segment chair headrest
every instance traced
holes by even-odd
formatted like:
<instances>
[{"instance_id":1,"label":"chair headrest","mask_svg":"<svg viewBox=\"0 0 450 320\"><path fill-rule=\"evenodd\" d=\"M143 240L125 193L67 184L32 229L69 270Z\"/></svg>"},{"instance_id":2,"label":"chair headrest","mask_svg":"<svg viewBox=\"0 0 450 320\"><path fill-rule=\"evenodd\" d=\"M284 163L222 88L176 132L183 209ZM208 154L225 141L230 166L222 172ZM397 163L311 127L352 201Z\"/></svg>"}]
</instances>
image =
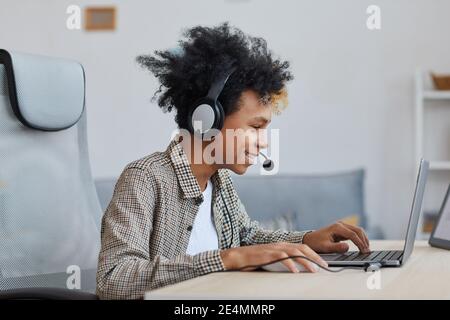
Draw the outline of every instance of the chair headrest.
<instances>
[{"instance_id":1,"label":"chair headrest","mask_svg":"<svg viewBox=\"0 0 450 320\"><path fill-rule=\"evenodd\" d=\"M4 64L7 76L8 90L11 106L16 117L27 127L45 131L57 131L66 129L77 123L84 111L85 99L85 77L83 67L78 62L64 59L12 52L0 49L0 63Z\"/></svg>"}]
</instances>

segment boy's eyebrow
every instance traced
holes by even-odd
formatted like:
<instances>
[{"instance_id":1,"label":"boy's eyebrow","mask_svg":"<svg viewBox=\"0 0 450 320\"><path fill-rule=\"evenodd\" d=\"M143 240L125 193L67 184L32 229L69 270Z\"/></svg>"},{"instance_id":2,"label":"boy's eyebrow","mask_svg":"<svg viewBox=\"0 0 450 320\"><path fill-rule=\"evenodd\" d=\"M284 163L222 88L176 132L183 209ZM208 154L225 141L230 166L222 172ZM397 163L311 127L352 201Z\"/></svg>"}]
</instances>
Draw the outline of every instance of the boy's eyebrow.
<instances>
[{"instance_id":1,"label":"boy's eyebrow","mask_svg":"<svg viewBox=\"0 0 450 320\"><path fill-rule=\"evenodd\" d=\"M265 123L266 124L271 122L271 120L266 118L262 116L258 116L252 119L258 121Z\"/></svg>"}]
</instances>

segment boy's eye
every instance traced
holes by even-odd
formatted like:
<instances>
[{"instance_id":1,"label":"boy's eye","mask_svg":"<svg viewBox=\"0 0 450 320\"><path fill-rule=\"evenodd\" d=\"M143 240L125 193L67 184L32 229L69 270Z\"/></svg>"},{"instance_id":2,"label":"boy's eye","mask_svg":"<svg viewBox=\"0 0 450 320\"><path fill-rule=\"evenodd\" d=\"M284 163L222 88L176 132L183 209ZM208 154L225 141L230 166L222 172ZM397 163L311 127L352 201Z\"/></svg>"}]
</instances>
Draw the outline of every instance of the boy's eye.
<instances>
[{"instance_id":1,"label":"boy's eye","mask_svg":"<svg viewBox=\"0 0 450 320\"><path fill-rule=\"evenodd\" d=\"M253 125L252 127L256 129L258 129L262 127L258 125L257 125Z\"/></svg>"}]
</instances>

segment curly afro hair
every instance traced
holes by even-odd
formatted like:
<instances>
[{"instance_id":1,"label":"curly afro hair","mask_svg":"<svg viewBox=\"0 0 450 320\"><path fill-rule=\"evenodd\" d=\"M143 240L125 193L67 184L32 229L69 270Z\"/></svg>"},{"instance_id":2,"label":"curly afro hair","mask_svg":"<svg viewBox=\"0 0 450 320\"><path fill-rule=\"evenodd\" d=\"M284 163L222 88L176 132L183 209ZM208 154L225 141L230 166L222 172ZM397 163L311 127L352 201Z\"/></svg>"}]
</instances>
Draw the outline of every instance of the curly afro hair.
<instances>
[{"instance_id":1,"label":"curly afro hair","mask_svg":"<svg viewBox=\"0 0 450 320\"><path fill-rule=\"evenodd\" d=\"M289 70L289 62L275 59L267 48L266 41L262 38L247 35L237 28L230 26L227 22L215 27L196 26L183 32L184 39L179 41L178 50L155 51L153 55L140 55L135 59L141 66L150 70L159 81L161 85L154 95L153 100L157 99L159 106L166 112L170 112L173 108L177 110L175 120L179 128L187 129L187 120L190 109L196 100L206 95L212 82L228 70L232 64L237 69L230 77L218 98L224 109L225 115L228 115L239 109L239 98L244 90L254 90L260 97L262 102L266 104L271 103L278 112L280 103L286 104L286 98L285 83L293 79L293 76Z\"/></svg>"}]
</instances>

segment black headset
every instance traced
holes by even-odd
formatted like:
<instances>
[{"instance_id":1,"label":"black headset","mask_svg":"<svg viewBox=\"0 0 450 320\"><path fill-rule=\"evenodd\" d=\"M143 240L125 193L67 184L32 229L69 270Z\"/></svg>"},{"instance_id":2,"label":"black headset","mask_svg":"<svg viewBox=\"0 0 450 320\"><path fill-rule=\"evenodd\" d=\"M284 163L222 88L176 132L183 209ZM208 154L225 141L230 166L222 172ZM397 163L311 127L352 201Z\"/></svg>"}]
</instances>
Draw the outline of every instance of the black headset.
<instances>
[{"instance_id":1,"label":"black headset","mask_svg":"<svg viewBox=\"0 0 450 320\"><path fill-rule=\"evenodd\" d=\"M190 133L200 135L204 140L211 137L211 129L221 130L224 124L225 112L218 98L231 74L236 71L236 67L231 67L212 83L206 96L197 100L190 109L188 116L188 121L187 126Z\"/></svg>"},{"instance_id":2,"label":"black headset","mask_svg":"<svg viewBox=\"0 0 450 320\"><path fill-rule=\"evenodd\" d=\"M206 96L197 100L190 109L187 120L187 129L191 134L195 134L205 140L211 140L214 132L211 132L212 129L221 130L224 124L225 114L223 107L218 99L222 91L230 76L236 71L237 67L231 65L231 67L213 82L210 87ZM263 153L259 153L266 159L263 163L263 168L267 171L271 171L274 167L274 162ZM201 128L197 128L199 124Z\"/></svg>"}]
</instances>

